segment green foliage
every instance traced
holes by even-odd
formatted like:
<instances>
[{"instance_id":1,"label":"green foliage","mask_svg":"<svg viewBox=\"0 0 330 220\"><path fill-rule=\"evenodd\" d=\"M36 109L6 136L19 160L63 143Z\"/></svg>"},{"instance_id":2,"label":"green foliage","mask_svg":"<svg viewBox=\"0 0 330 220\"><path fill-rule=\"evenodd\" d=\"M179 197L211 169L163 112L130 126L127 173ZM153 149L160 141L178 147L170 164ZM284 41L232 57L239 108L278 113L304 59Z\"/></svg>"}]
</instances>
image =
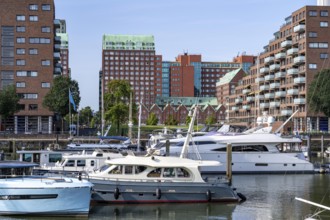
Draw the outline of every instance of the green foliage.
<instances>
[{"instance_id":1,"label":"green foliage","mask_svg":"<svg viewBox=\"0 0 330 220\"><path fill-rule=\"evenodd\" d=\"M319 113L319 112L323 113L328 117L330 117L330 69L324 69L315 75L313 80L309 86L307 94L307 100L310 110Z\"/></svg>"},{"instance_id":2,"label":"green foliage","mask_svg":"<svg viewBox=\"0 0 330 220\"><path fill-rule=\"evenodd\" d=\"M53 84L50 90L46 95L43 101L43 106L49 109L49 110L57 113L63 117L69 113L69 87L71 90L71 92L75 103L78 109L78 107L81 99L79 89L78 82L69 78L65 76L57 76L54 80ZM71 114L72 112L73 114L74 110L71 106Z\"/></svg>"},{"instance_id":3,"label":"green foliage","mask_svg":"<svg viewBox=\"0 0 330 220\"><path fill-rule=\"evenodd\" d=\"M18 107L18 103L20 99L18 95L16 93L16 89L14 85L9 85L11 86L6 86L0 93L0 115L4 118L2 119L6 119L10 116L13 116L16 111L17 113L19 109Z\"/></svg>"},{"instance_id":4,"label":"green foliage","mask_svg":"<svg viewBox=\"0 0 330 220\"><path fill-rule=\"evenodd\" d=\"M88 106L84 108L79 111L79 124L87 127L91 127L90 124L94 114L93 115L93 111L90 106Z\"/></svg>"},{"instance_id":5,"label":"green foliage","mask_svg":"<svg viewBox=\"0 0 330 220\"><path fill-rule=\"evenodd\" d=\"M186 120L185 124L188 125L190 124L192 117L188 115L186 118Z\"/></svg>"},{"instance_id":6,"label":"green foliage","mask_svg":"<svg viewBox=\"0 0 330 220\"><path fill-rule=\"evenodd\" d=\"M178 121L172 116L174 115L169 115L169 116L165 121L165 125L178 125Z\"/></svg>"},{"instance_id":7,"label":"green foliage","mask_svg":"<svg viewBox=\"0 0 330 220\"><path fill-rule=\"evenodd\" d=\"M147 119L146 124L147 125L157 125L159 120L156 115L156 114L152 112L152 114L151 112Z\"/></svg>"},{"instance_id":8,"label":"green foliage","mask_svg":"<svg viewBox=\"0 0 330 220\"><path fill-rule=\"evenodd\" d=\"M216 123L216 117L214 115L210 115L206 118L205 123L207 125L211 125Z\"/></svg>"},{"instance_id":9,"label":"green foliage","mask_svg":"<svg viewBox=\"0 0 330 220\"><path fill-rule=\"evenodd\" d=\"M130 94L133 94L132 90L129 83L127 81L123 80L113 80L108 84L107 91L104 95L105 118L108 121L116 125L117 131L117 135L119 132L120 124L126 124L128 123L129 113L129 102ZM134 103L132 109L132 114L135 115L136 111L136 107Z\"/></svg>"}]
</instances>

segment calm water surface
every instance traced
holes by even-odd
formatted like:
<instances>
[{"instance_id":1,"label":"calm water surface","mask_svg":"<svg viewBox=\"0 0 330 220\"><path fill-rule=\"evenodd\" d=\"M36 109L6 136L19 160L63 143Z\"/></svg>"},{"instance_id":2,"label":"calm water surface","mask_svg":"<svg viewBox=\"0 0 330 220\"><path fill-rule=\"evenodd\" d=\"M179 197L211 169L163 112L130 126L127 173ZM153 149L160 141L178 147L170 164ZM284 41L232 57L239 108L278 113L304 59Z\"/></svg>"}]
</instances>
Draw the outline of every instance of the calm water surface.
<instances>
[{"instance_id":1,"label":"calm water surface","mask_svg":"<svg viewBox=\"0 0 330 220\"><path fill-rule=\"evenodd\" d=\"M265 220L271 219L278 220L300 220L315 213L320 210L308 204L295 200L295 196L328 206L330 206L330 174L295 174L285 175L237 175L233 177L233 186L237 188L237 191L242 193L247 197L247 201L239 204L221 204L217 203L203 204L171 204L131 205L104 205L92 206L88 219L144 220L146 219L171 220L191 220L198 219L203 220L207 219L216 220L230 219L239 220L252 220L256 219ZM46 219L55 220L65 220L74 218L24 217L0 217L0 219L37 219L42 220ZM330 211L326 211L318 215L318 219L330 219Z\"/></svg>"}]
</instances>

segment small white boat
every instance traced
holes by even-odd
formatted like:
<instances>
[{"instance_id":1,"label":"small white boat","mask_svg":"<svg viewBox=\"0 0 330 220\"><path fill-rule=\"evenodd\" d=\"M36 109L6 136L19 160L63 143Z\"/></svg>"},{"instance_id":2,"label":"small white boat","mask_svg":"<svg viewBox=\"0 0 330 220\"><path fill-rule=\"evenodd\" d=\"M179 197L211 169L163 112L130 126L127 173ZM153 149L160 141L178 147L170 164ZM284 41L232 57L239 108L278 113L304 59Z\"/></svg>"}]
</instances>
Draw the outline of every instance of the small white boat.
<instances>
[{"instance_id":1,"label":"small white boat","mask_svg":"<svg viewBox=\"0 0 330 220\"><path fill-rule=\"evenodd\" d=\"M109 151L96 150L91 153L84 151L80 153L66 154L62 156L62 160L56 163L52 166L47 165L43 165L40 167L33 168L38 174L49 173L72 174L76 174L80 172L85 173L89 173L93 172L98 169L105 164L105 161L111 159L124 157L121 153L117 153Z\"/></svg>"},{"instance_id":2,"label":"small white boat","mask_svg":"<svg viewBox=\"0 0 330 220\"><path fill-rule=\"evenodd\" d=\"M89 214L91 195L91 191L93 186L89 181L73 178L49 177L35 176L31 176L32 168L35 164L27 163L16 161L0 161L0 171L1 175L0 182L0 215L64 215L85 216Z\"/></svg>"}]
</instances>

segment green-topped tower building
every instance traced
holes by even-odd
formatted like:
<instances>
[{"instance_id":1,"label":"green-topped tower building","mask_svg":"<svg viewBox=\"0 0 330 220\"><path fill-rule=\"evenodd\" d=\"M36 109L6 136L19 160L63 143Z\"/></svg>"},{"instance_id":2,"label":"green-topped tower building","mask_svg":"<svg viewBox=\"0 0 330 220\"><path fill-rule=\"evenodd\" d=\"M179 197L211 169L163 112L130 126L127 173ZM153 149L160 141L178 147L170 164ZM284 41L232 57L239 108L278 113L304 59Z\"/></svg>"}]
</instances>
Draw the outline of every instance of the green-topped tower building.
<instances>
[{"instance_id":1,"label":"green-topped tower building","mask_svg":"<svg viewBox=\"0 0 330 220\"><path fill-rule=\"evenodd\" d=\"M162 85L162 57L155 54L155 47L154 36L150 35L103 35L102 52L102 69L100 72L100 104L102 97L102 91L107 92L107 85L110 81L115 79L126 80L129 82L134 92L134 101L137 103L142 102L146 106L150 106L155 103L156 97L161 95Z\"/></svg>"}]
</instances>

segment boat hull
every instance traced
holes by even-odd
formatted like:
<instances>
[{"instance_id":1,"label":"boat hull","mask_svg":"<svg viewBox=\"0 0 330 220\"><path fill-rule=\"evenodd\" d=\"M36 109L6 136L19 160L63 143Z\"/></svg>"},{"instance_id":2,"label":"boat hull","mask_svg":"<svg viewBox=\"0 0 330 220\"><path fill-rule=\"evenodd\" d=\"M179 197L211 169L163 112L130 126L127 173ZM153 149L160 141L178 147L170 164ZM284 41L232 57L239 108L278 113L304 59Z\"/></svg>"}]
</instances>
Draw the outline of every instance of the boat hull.
<instances>
[{"instance_id":1,"label":"boat hull","mask_svg":"<svg viewBox=\"0 0 330 220\"><path fill-rule=\"evenodd\" d=\"M89 213L91 194L91 183L81 184L72 182L72 186L66 182L60 183L48 181L47 179L38 180L25 178L21 179L11 179L0 179L0 215L59 215L64 216L68 215L81 216L85 216Z\"/></svg>"},{"instance_id":2,"label":"boat hull","mask_svg":"<svg viewBox=\"0 0 330 220\"><path fill-rule=\"evenodd\" d=\"M241 199L231 187L224 183L213 184L207 183L172 182L158 182L154 181L150 182L140 181L116 181L96 179L89 179L94 185L94 189L92 197L92 201L98 202L115 203L175 203L214 202L237 202Z\"/></svg>"}]
</instances>

